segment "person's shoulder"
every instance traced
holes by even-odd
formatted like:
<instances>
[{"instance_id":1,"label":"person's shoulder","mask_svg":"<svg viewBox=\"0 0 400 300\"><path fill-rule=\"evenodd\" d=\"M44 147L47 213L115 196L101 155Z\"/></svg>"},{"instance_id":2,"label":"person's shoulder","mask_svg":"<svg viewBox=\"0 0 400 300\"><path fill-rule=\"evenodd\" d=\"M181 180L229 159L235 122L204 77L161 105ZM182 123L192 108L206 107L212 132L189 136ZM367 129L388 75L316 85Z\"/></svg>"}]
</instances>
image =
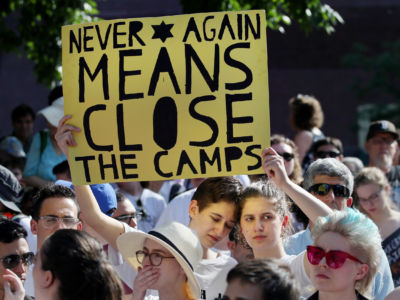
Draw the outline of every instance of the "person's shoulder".
<instances>
[{"instance_id":1,"label":"person's shoulder","mask_svg":"<svg viewBox=\"0 0 400 300\"><path fill-rule=\"evenodd\" d=\"M309 228L305 229L307 230L303 230L296 233L285 238L284 242L284 246L286 253L292 255L296 255L305 250L308 245L312 244L312 240L311 235Z\"/></svg>"},{"instance_id":2,"label":"person's shoulder","mask_svg":"<svg viewBox=\"0 0 400 300\"><path fill-rule=\"evenodd\" d=\"M173 198L170 202L170 204L175 203L177 204L182 202L191 201L194 193L195 193L196 189L197 188L193 188L180 194Z\"/></svg>"},{"instance_id":3,"label":"person's shoulder","mask_svg":"<svg viewBox=\"0 0 400 300\"><path fill-rule=\"evenodd\" d=\"M144 190L143 188L143 194L142 192L141 198L152 199L156 201L161 201L165 202L164 197L159 194L150 190L150 189L145 188Z\"/></svg>"}]
</instances>

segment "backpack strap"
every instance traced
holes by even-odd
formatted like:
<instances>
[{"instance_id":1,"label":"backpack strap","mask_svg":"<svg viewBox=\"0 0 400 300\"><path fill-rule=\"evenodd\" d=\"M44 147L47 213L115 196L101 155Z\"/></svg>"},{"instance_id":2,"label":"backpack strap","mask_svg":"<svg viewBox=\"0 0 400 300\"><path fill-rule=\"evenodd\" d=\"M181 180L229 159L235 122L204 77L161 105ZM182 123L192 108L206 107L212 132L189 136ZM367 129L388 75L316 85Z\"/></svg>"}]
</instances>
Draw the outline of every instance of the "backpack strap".
<instances>
[{"instance_id":1,"label":"backpack strap","mask_svg":"<svg viewBox=\"0 0 400 300\"><path fill-rule=\"evenodd\" d=\"M40 157L44 151L46 147L47 143L48 132L44 130L40 130Z\"/></svg>"}]
</instances>

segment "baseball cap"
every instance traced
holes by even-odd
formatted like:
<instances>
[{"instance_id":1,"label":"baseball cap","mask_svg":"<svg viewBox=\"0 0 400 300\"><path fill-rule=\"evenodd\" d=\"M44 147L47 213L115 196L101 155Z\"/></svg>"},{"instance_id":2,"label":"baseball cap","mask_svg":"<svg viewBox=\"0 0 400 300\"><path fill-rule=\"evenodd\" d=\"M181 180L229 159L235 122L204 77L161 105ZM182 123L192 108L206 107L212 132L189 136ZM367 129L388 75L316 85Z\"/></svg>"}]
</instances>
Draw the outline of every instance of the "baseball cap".
<instances>
[{"instance_id":1,"label":"baseball cap","mask_svg":"<svg viewBox=\"0 0 400 300\"><path fill-rule=\"evenodd\" d=\"M379 133L387 133L391 134L394 138L394 139L398 139L399 136L396 130L396 129L395 125L391 122L386 120L379 120L377 121L371 122L369 128L367 135L367 140L368 140L374 136Z\"/></svg>"},{"instance_id":2,"label":"baseball cap","mask_svg":"<svg viewBox=\"0 0 400 300\"><path fill-rule=\"evenodd\" d=\"M106 183L104 184L96 184L90 185L92 191L95 197L102 212L107 215L111 216L117 207L117 203L116 194L110 183ZM57 180L54 184L62 185L74 189L72 182L64 180Z\"/></svg>"},{"instance_id":3,"label":"baseball cap","mask_svg":"<svg viewBox=\"0 0 400 300\"><path fill-rule=\"evenodd\" d=\"M24 152L22 143L16 137L12 136L8 136L1 140L0 145L0 150L6 151L9 154L14 157L20 158L24 158L26 157L26 153Z\"/></svg>"}]
</instances>

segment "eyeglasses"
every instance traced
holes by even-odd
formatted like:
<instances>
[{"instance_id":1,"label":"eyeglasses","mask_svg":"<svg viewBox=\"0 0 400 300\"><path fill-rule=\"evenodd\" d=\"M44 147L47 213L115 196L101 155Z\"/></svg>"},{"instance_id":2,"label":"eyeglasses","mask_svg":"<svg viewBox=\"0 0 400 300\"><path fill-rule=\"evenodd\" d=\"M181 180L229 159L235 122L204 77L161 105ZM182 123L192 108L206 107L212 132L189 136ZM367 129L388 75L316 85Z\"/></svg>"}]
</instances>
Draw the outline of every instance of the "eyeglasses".
<instances>
[{"instance_id":1,"label":"eyeglasses","mask_svg":"<svg viewBox=\"0 0 400 300\"><path fill-rule=\"evenodd\" d=\"M312 265L318 265L323 258L326 257L326 263L330 268L335 269L342 267L346 260L349 259L357 262L362 264L362 262L353 256L345 252L336 250L332 250L328 252L319 247L313 246L307 246L307 257L309 261Z\"/></svg>"},{"instance_id":2,"label":"eyeglasses","mask_svg":"<svg viewBox=\"0 0 400 300\"><path fill-rule=\"evenodd\" d=\"M2 262L3 267L7 269L13 269L19 265L19 264L21 260L24 265L30 265L33 263L34 257L34 253L32 252L28 252L21 255L15 254L7 255L0 259Z\"/></svg>"},{"instance_id":3,"label":"eyeglasses","mask_svg":"<svg viewBox=\"0 0 400 300\"><path fill-rule=\"evenodd\" d=\"M316 153L316 157L319 158L326 158L330 157L331 158L335 158L341 155L341 153L340 152L332 151L317 151Z\"/></svg>"},{"instance_id":4,"label":"eyeglasses","mask_svg":"<svg viewBox=\"0 0 400 300\"><path fill-rule=\"evenodd\" d=\"M68 228L72 228L80 222L79 219L72 217L64 216L66 217L48 216L43 216L39 218L39 219L43 221L43 224L45 228L49 229L53 229L57 224L62 223Z\"/></svg>"},{"instance_id":5,"label":"eyeglasses","mask_svg":"<svg viewBox=\"0 0 400 300\"><path fill-rule=\"evenodd\" d=\"M283 153L278 153L278 155L280 155L285 161L289 162L294 158L294 154L292 153L285 152Z\"/></svg>"},{"instance_id":6,"label":"eyeglasses","mask_svg":"<svg viewBox=\"0 0 400 300\"><path fill-rule=\"evenodd\" d=\"M357 197L360 203L364 203L364 204L368 202L371 203L373 202L379 197L382 190L381 188L380 190L379 190L375 193L371 195L367 198L365 198Z\"/></svg>"},{"instance_id":7,"label":"eyeglasses","mask_svg":"<svg viewBox=\"0 0 400 300\"><path fill-rule=\"evenodd\" d=\"M118 220L123 222L128 223L132 220L130 219L139 219L141 215L140 213L131 213L133 214L128 214L115 217L114 218Z\"/></svg>"},{"instance_id":8,"label":"eyeglasses","mask_svg":"<svg viewBox=\"0 0 400 300\"><path fill-rule=\"evenodd\" d=\"M159 266L162 262L163 259L172 258L176 258L172 256L164 256L160 254L155 252L151 253L146 252L141 250L140 250L136 252L136 257L137 259L140 264L143 264L144 259L148 256L150 261L150 264L153 266Z\"/></svg>"},{"instance_id":9,"label":"eyeglasses","mask_svg":"<svg viewBox=\"0 0 400 300\"><path fill-rule=\"evenodd\" d=\"M348 197L350 196L350 192L348 188L344 186L336 184L332 184L320 183L314 185L310 187L309 192L313 192L318 195L320 196L324 196L328 194L331 189L332 189L335 196L336 197Z\"/></svg>"}]
</instances>

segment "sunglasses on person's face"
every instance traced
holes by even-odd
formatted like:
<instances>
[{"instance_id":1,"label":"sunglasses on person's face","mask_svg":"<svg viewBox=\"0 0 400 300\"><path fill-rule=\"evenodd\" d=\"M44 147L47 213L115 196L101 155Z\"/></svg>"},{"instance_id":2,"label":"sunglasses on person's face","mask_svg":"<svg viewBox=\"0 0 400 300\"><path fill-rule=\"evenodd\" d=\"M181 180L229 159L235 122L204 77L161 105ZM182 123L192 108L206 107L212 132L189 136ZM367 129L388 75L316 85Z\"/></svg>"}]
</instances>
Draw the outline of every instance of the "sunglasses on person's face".
<instances>
[{"instance_id":1,"label":"sunglasses on person's face","mask_svg":"<svg viewBox=\"0 0 400 300\"><path fill-rule=\"evenodd\" d=\"M342 267L346 260L349 259L362 264L362 262L353 256L343 251L333 250L326 252L322 248L314 246L307 246L307 257L309 261L313 265L318 265L323 258L326 257L326 263L330 268L335 269Z\"/></svg>"},{"instance_id":2,"label":"sunglasses on person's face","mask_svg":"<svg viewBox=\"0 0 400 300\"><path fill-rule=\"evenodd\" d=\"M283 153L278 153L278 155L280 155L285 161L289 162L294 158L294 154L292 153L285 152Z\"/></svg>"},{"instance_id":3,"label":"sunglasses on person's face","mask_svg":"<svg viewBox=\"0 0 400 300\"><path fill-rule=\"evenodd\" d=\"M19 265L19 264L21 260L24 265L30 265L33 263L34 257L34 253L30 252L28 252L21 255L15 254L7 255L0 259L4 268L9 269L13 269Z\"/></svg>"},{"instance_id":4,"label":"sunglasses on person's face","mask_svg":"<svg viewBox=\"0 0 400 300\"><path fill-rule=\"evenodd\" d=\"M316 153L316 157L319 158L335 158L341 155L341 153L340 152L332 151L317 151Z\"/></svg>"},{"instance_id":5,"label":"sunglasses on person's face","mask_svg":"<svg viewBox=\"0 0 400 300\"><path fill-rule=\"evenodd\" d=\"M348 188L344 186L336 184L332 184L320 183L314 185L310 187L309 192L312 192L316 194L316 195L323 196L327 195L332 188L335 197L348 197L350 196L350 192Z\"/></svg>"}]
</instances>

